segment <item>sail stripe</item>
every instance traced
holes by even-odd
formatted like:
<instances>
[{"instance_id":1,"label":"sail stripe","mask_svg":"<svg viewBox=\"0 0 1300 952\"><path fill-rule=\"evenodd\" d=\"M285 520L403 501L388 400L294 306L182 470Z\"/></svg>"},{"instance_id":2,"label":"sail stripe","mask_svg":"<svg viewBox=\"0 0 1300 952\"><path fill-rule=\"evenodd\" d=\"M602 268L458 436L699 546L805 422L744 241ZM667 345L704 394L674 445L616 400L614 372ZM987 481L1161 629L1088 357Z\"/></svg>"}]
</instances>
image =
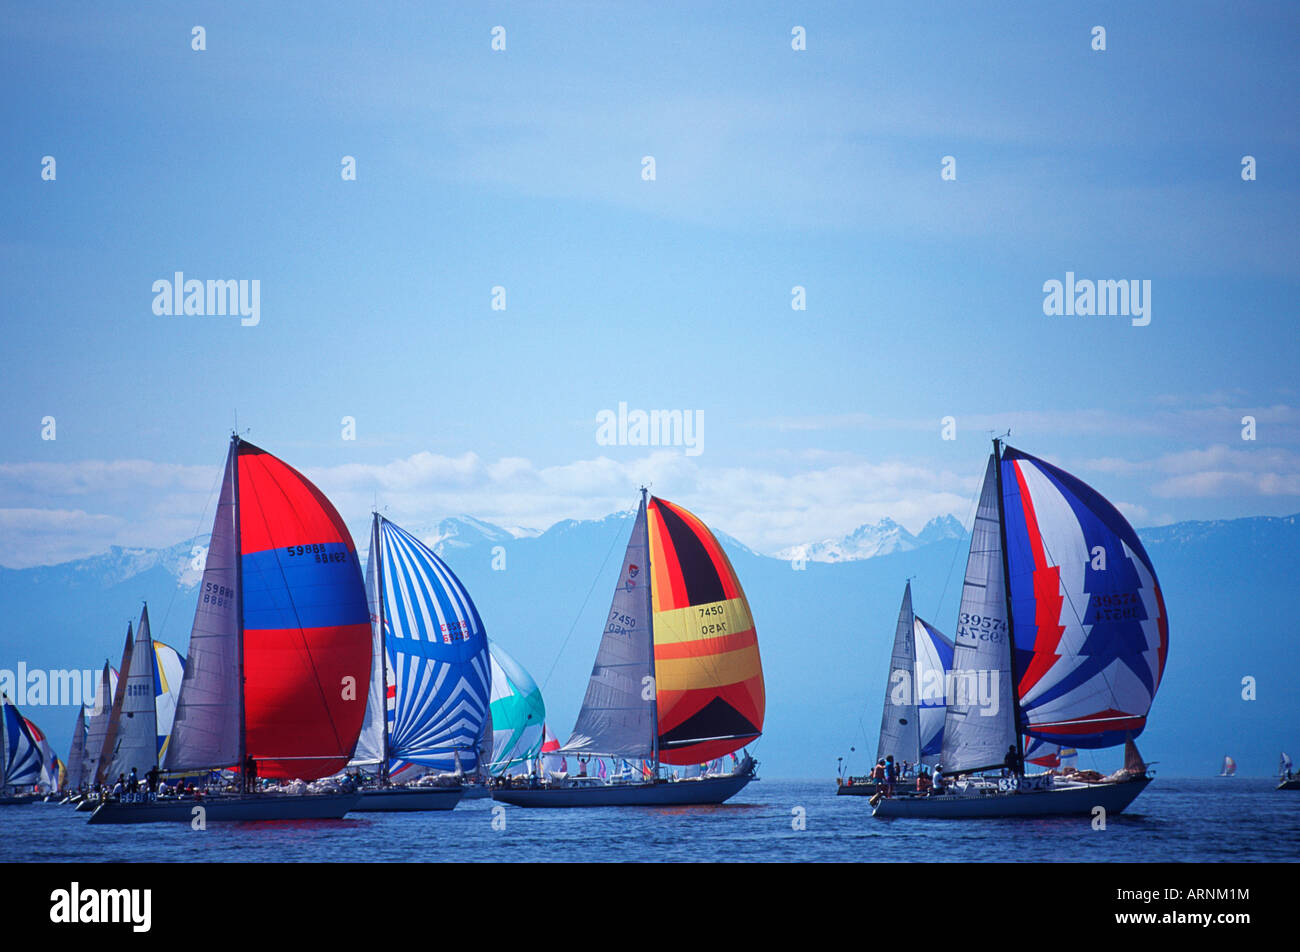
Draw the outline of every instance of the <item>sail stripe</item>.
<instances>
[{"instance_id":1,"label":"sail stripe","mask_svg":"<svg viewBox=\"0 0 1300 952\"><path fill-rule=\"evenodd\" d=\"M666 660L706 656L751 648L757 645L756 631L751 627L746 630L726 634L722 636L702 638L690 641L674 641L656 642L655 659Z\"/></svg>"}]
</instances>

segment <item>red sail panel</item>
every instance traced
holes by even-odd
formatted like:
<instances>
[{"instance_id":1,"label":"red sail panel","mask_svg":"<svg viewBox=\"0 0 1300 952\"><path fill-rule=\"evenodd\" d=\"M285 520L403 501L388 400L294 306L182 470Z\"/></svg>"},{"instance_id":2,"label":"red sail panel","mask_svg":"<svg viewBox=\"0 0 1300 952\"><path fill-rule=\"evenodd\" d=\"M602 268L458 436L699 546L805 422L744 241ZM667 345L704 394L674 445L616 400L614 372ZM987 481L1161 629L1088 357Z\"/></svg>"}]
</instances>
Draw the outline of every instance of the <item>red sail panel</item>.
<instances>
[{"instance_id":1,"label":"red sail panel","mask_svg":"<svg viewBox=\"0 0 1300 952\"><path fill-rule=\"evenodd\" d=\"M313 484L287 464L253 445L240 442L238 492L243 613L246 749L256 762L259 777L312 780L343 770L352 754L364 719L372 650L366 594L356 550L346 526L331 503Z\"/></svg>"},{"instance_id":2,"label":"red sail panel","mask_svg":"<svg viewBox=\"0 0 1300 952\"><path fill-rule=\"evenodd\" d=\"M761 735L765 705L764 685L755 628L743 590L726 553L703 522L680 506L652 497L648 509L648 520L654 626L654 644L660 761L680 765L705 762L735 751Z\"/></svg>"}]
</instances>

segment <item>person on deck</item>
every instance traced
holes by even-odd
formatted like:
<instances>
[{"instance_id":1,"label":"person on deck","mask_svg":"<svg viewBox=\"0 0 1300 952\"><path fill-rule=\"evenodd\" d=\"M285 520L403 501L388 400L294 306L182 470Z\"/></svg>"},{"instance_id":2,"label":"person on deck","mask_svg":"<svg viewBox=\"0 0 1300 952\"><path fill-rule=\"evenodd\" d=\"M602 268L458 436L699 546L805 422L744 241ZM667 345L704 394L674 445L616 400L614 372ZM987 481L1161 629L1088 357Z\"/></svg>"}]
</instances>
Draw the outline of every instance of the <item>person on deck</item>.
<instances>
[{"instance_id":1,"label":"person on deck","mask_svg":"<svg viewBox=\"0 0 1300 952\"><path fill-rule=\"evenodd\" d=\"M893 755L886 756L885 773L885 778L886 796L891 797L894 795L895 785L898 778L898 766L894 760Z\"/></svg>"},{"instance_id":2,"label":"person on deck","mask_svg":"<svg viewBox=\"0 0 1300 952\"><path fill-rule=\"evenodd\" d=\"M155 763L146 774L146 782L147 788L150 793L156 793L159 783L159 779L160 773Z\"/></svg>"},{"instance_id":3,"label":"person on deck","mask_svg":"<svg viewBox=\"0 0 1300 952\"><path fill-rule=\"evenodd\" d=\"M875 783L877 793L883 792L885 781L885 762L883 759L878 761L871 771L871 778Z\"/></svg>"},{"instance_id":4,"label":"person on deck","mask_svg":"<svg viewBox=\"0 0 1300 952\"><path fill-rule=\"evenodd\" d=\"M919 795L926 796L930 792L931 786L931 780L923 764L918 770L916 780L916 790Z\"/></svg>"},{"instance_id":5,"label":"person on deck","mask_svg":"<svg viewBox=\"0 0 1300 952\"><path fill-rule=\"evenodd\" d=\"M247 754L244 764L244 792L250 792L255 788L257 773L257 768L256 763L251 754Z\"/></svg>"},{"instance_id":6,"label":"person on deck","mask_svg":"<svg viewBox=\"0 0 1300 952\"><path fill-rule=\"evenodd\" d=\"M932 795L942 794L946 791L947 785L947 780L943 773L942 764L936 764L932 777Z\"/></svg>"},{"instance_id":7,"label":"person on deck","mask_svg":"<svg viewBox=\"0 0 1300 952\"><path fill-rule=\"evenodd\" d=\"M139 792L139 781L137 769L133 765L127 783L127 791L133 794Z\"/></svg>"},{"instance_id":8,"label":"person on deck","mask_svg":"<svg viewBox=\"0 0 1300 952\"><path fill-rule=\"evenodd\" d=\"M1010 745L1004 760L1004 767L1009 771L1012 776L1018 776L1023 775L1023 763L1020 759L1017 749L1015 745Z\"/></svg>"}]
</instances>

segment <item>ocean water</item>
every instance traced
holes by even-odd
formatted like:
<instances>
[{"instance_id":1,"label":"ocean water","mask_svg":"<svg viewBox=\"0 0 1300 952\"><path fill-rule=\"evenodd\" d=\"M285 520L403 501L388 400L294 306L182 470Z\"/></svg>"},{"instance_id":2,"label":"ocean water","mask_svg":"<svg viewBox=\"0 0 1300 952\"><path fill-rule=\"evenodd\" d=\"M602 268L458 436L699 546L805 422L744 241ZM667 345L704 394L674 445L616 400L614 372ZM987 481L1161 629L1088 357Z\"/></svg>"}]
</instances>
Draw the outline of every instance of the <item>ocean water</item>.
<instances>
[{"instance_id":1,"label":"ocean water","mask_svg":"<svg viewBox=\"0 0 1300 952\"><path fill-rule=\"evenodd\" d=\"M495 813L493 800L464 800L450 813L356 814L339 821L232 824L212 824L202 833L182 824L90 827L86 815L52 803L0 808L0 861L79 862L118 861L238 862L705 861L780 862L862 861L1274 862L1300 860L1300 791L1276 791L1267 779L1186 779L1158 777L1125 814L1110 817L1104 831L1092 829L1090 818L958 821L873 820L865 797L835 797L834 781L759 780L724 805L710 807L531 810L507 806Z\"/></svg>"}]
</instances>

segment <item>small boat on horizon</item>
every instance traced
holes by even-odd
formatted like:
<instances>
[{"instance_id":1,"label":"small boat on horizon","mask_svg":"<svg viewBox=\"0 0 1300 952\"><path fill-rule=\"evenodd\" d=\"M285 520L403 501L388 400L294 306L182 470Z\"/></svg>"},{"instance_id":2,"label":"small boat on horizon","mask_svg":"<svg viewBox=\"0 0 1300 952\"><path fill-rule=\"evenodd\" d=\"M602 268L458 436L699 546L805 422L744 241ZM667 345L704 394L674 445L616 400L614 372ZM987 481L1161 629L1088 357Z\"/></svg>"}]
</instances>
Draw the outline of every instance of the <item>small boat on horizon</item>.
<instances>
[{"instance_id":1,"label":"small boat on horizon","mask_svg":"<svg viewBox=\"0 0 1300 952\"><path fill-rule=\"evenodd\" d=\"M321 491L292 467L237 435L232 435L201 583L184 674L164 766L166 774L239 769L242 791L204 791L195 799L142 793L101 801L90 816L90 824L123 824L168 821L229 821L340 818L360 801L359 793L343 790L300 792L298 782L283 790L260 790L256 780L313 781L345 768L365 718L364 688L359 700L340 685L364 686L371 676L371 637L365 589L354 545L343 520Z\"/></svg>"},{"instance_id":2,"label":"small boat on horizon","mask_svg":"<svg viewBox=\"0 0 1300 952\"><path fill-rule=\"evenodd\" d=\"M654 806L720 804L736 794L755 777L756 762L746 754L729 774L703 767L741 749L761 736L765 704L764 685L755 627L746 597L727 555L707 526L683 507L649 495L644 487L586 693L570 739L555 752L542 748L545 757L577 758L580 775L521 778L494 787L493 799L522 807ZM661 776L662 765L690 766L699 775L676 778ZM616 773L606 774L604 758L626 765ZM599 758L597 776L586 776L586 764Z\"/></svg>"},{"instance_id":3,"label":"small boat on horizon","mask_svg":"<svg viewBox=\"0 0 1300 952\"><path fill-rule=\"evenodd\" d=\"M1235 761L1231 756L1225 755L1220 773L1217 776L1221 778L1230 778L1236 776L1237 765Z\"/></svg>"},{"instance_id":4,"label":"small boat on horizon","mask_svg":"<svg viewBox=\"0 0 1300 952\"><path fill-rule=\"evenodd\" d=\"M1292 760L1286 752L1281 752L1279 766L1279 783L1276 789L1281 790L1300 790L1300 778L1295 777Z\"/></svg>"}]
</instances>

